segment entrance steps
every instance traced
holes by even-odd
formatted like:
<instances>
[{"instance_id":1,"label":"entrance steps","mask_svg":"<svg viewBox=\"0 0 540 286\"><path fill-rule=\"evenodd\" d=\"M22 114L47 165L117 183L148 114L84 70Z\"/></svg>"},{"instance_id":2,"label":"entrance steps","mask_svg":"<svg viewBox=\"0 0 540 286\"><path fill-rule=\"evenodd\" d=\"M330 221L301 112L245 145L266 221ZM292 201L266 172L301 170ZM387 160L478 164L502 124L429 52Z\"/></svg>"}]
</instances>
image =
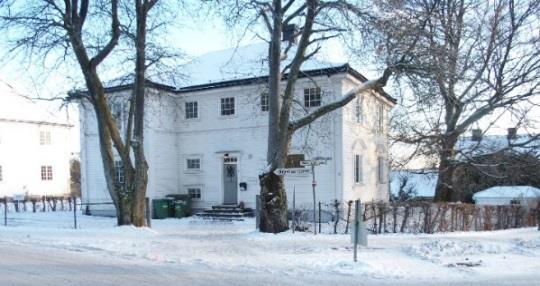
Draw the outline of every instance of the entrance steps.
<instances>
[{"instance_id":1,"label":"entrance steps","mask_svg":"<svg viewBox=\"0 0 540 286\"><path fill-rule=\"evenodd\" d=\"M195 216L206 220L231 221L243 221L247 217L254 217L254 210L247 208L242 208L237 205L230 205L224 204L222 205L215 205L210 208L205 209L201 212L195 214Z\"/></svg>"}]
</instances>

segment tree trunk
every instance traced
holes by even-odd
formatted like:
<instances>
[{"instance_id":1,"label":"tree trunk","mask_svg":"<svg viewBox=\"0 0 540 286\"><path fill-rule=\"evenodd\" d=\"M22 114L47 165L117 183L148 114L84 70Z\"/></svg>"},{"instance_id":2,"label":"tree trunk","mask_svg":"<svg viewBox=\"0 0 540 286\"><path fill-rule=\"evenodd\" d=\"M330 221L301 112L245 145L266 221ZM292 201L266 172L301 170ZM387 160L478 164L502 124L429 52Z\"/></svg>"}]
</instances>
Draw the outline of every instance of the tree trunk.
<instances>
[{"instance_id":1,"label":"tree trunk","mask_svg":"<svg viewBox=\"0 0 540 286\"><path fill-rule=\"evenodd\" d=\"M457 199L455 192L453 188L453 178L455 170L454 157L455 156L454 151L455 145L457 141L458 135L451 135L443 137L443 141L441 151L439 152L440 162L439 160L438 177L435 193L434 200L436 202L447 202L452 201Z\"/></svg>"},{"instance_id":2,"label":"tree trunk","mask_svg":"<svg viewBox=\"0 0 540 286\"><path fill-rule=\"evenodd\" d=\"M273 172L269 172L260 176L261 196L261 216L260 229L262 232L277 233L289 230L287 201L284 183L284 177L275 175Z\"/></svg>"}]
</instances>

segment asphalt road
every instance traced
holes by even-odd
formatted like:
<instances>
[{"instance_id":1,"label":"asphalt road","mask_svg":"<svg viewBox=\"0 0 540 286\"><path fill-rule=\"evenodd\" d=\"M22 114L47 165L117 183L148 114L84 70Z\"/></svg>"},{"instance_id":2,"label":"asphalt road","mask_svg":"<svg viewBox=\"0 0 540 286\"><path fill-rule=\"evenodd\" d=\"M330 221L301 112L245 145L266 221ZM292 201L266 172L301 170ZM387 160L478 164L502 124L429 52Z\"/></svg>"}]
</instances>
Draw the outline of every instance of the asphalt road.
<instances>
[{"instance_id":1,"label":"asphalt road","mask_svg":"<svg viewBox=\"0 0 540 286\"><path fill-rule=\"evenodd\" d=\"M137 264L127 259L117 259L103 258L93 254L60 249L29 247L23 247L0 242L0 286L24 286L28 285L51 286L66 286L70 285L89 286L128 285L132 286L159 285L251 285L343 285L397 285L395 281L390 282L383 279L375 281L352 281L350 277L345 276L317 277L298 277L278 275L270 272L266 274L257 274L230 272L217 272L210 269L196 269L192 266L181 267L181 265L165 266L158 264ZM453 285L457 286L476 285L539 285L533 276L491 281L476 281L472 282L456 281L432 281L431 285ZM427 285L424 283L415 283L415 281L400 281L398 285Z\"/></svg>"}]
</instances>

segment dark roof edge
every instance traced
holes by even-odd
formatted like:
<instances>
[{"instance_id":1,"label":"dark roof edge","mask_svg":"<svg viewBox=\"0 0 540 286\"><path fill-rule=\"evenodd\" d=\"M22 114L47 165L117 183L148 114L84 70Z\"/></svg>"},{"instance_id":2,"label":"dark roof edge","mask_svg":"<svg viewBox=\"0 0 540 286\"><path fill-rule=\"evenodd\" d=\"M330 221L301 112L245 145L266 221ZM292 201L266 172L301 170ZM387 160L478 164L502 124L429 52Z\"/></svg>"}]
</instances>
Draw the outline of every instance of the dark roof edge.
<instances>
[{"instance_id":1,"label":"dark roof edge","mask_svg":"<svg viewBox=\"0 0 540 286\"><path fill-rule=\"evenodd\" d=\"M190 86L184 87L177 90L177 93L181 93L199 91L220 88L236 86L248 85L266 82L268 76L259 76L261 77L256 77L241 79L224 81ZM362 82L366 82L368 79L349 65L348 63L340 66L303 71L299 74L299 78L318 76L322 76L324 75L329 76L340 73L348 73L357 79ZM381 88L381 93L383 97L395 104L397 100L389 95L383 90ZM285 74L282 79L287 79L287 74Z\"/></svg>"},{"instance_id":2,"label":"dark roof edge","mask_svg":"<svg viewBox=\"0 0 540 286\"><path fill-rule=\"evenodd\" d=\"M156 89L178 93L182 93L189 92L206 90L218 88L247 85L263 83L267 81L268 76L262 76L256 77L242 79L232 80L189 86L178 89L171 86L151 81L147 79L146 82L147 87L155 88ZM319 76L329 76L341 73L347 73L362 82L366 82L368 79L349 65L350 64L342 64L344 65L334 67L324 68L304 71L300 71L299 78ZM114 92L128 90L133 88L133 83L118 85L117 86L105 87L105 92ZM382 89L378 90L384 98L395 104L397 100L388 94ZM70 98L77 98L76 94L85 93L87 92L83 90L78 90L80 91L70 92ZM285 74L282 79L287 79L287 74Z\"/></svg>"}]
</instances>

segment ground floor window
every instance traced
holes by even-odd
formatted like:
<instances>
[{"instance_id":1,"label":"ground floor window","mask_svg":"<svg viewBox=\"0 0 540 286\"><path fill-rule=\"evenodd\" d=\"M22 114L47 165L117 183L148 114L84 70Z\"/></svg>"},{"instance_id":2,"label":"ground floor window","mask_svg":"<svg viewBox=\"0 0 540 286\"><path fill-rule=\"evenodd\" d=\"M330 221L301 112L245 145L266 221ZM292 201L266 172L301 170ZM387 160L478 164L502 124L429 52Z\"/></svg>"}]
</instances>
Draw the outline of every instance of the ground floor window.
<instances>
[{"instance_id":1,"label":"ground floor window","mask_svg":"<svg viewBox=\"0 0 540 286\"><path fill-rule=\"evenodd\" d=\"M41 166L41 180L44 181L49 181L53 180L53 173L52 166L48 165L43 165L45 166Z\"/></svg>"},{"instance_id":2,"label":"ground floor window","mask_svg":"<svg viewBox=\"0 0 540 286\"><path fill-rule=\"evenodd\" d=\"M118 184L123 184L125 180L124 166L123 165L122 161L115 161L115 182Z\"/></svg>"},{"instance_id":3,"label":"ground floor window","mask_svg":"<svg viewBox=\"0 0 540 286\"><path fill-rule=\"evenodd\" d=\"M201 188L199 187L192 187L188 188L188 193L194 201L195 200L201 200L202 197L201 192Z\"/></svg>"},{"instance_id":4,"label":"ground floor window","mask_svg":"<svg viewBox=\"0 0 540 286\"><path fill-rule=\"evenodd\" d=\"M362 183L363 181L363 175L362 168L363 160L362 156L357 154L354 158L354 182L358 184Z\"/></svg>"}]
</instances>

